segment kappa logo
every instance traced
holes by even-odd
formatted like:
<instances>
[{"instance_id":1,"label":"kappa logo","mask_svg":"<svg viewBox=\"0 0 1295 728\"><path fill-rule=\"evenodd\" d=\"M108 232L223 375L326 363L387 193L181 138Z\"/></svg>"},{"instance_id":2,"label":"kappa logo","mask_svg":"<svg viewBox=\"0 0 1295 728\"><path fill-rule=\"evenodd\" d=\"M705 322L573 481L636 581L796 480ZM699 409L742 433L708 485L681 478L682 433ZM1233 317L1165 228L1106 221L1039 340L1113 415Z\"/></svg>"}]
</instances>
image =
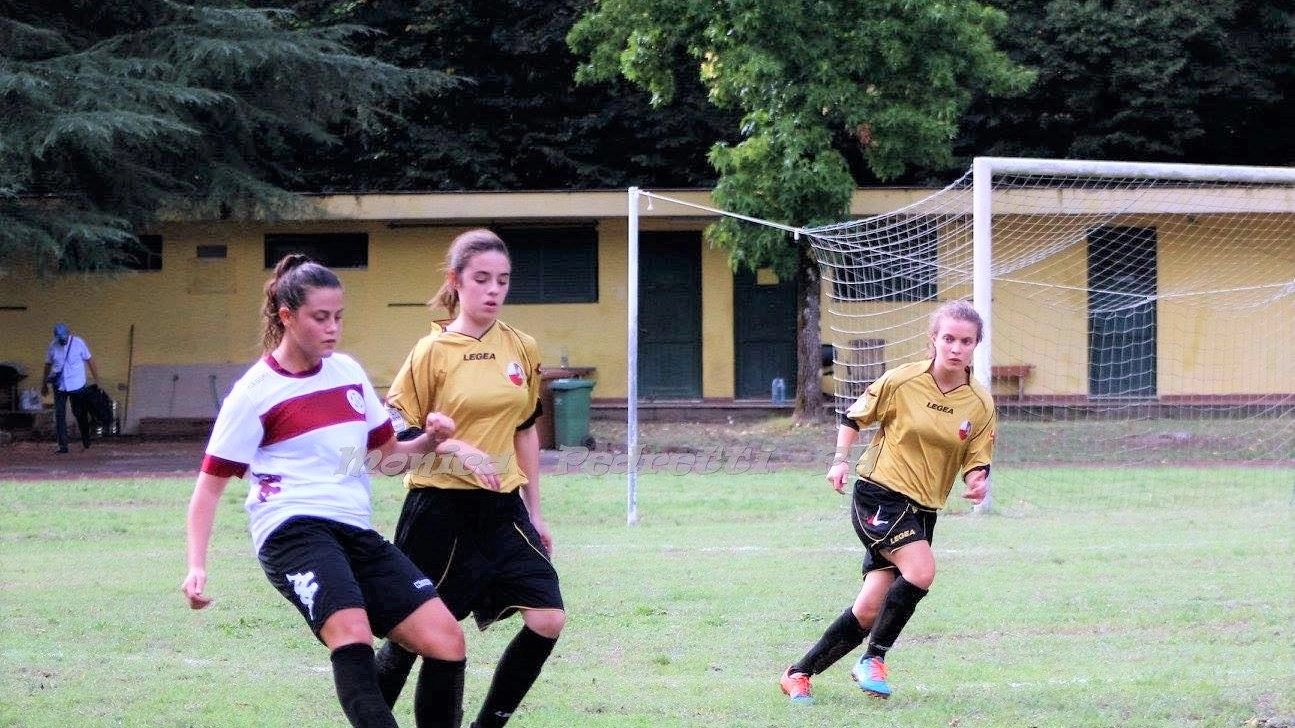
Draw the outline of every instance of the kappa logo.
<instances>
[{"instance_id":1,"label":"kappa logo","mask_svg":"<svg viewBox=\"0 0 1295 728\"><path fill-rule=\"evenodd\" d=\"M871 527L878 528L886 525L890 523L889 519L884 521L881 517L880 507L878 507L877 512L865 519L865 523Z\"/></svg>"},{"instance_id":2,"label":"kappa logo","mask_svg":"<svg viewBox=\"0 0 1295 728\"><path fill-rule=\"evenodd\" d=\"M506 373L509 380L516 386L521 386L525 384L526 379L525 372L521 365L517 362L510 362L507 366Z\"/></svg>"},{"instance_id":3,"label":"kappa logo","mask_svg":"<svg viewBox=\"0 0 1295 728\"><path fill-rule=\"evenodd\" d=\"M293 589L302 605L306 607L308 616L313 619L313 612L314 598L319 588L312 570L304 573L290 574L285 576L293 585Z\"/></svg>"},{"instance_id":4,"label":"kappa logo","mask_svg":"<svg viewBox=\"0 0 1295 728\"><path fill-rule=\"evenodd\" d=\"M264 475L257 475L259 488L258 495L258 500L262 503L266 502L270 496L278 494L283 489L275 483L281 482L282 476L270 474Z\"/></svg>"},{"instance_id":5,"label":"kappa logo","mask_svg":"<svg viewBox=\"0 0 1295 728\"><path fill-rule=\"evenodd\" d=\"M971 432L972 424L969 420L965 420L960 425L958 429L958 434L959 440L965 441Z\"/></svg>"}]
</instances>

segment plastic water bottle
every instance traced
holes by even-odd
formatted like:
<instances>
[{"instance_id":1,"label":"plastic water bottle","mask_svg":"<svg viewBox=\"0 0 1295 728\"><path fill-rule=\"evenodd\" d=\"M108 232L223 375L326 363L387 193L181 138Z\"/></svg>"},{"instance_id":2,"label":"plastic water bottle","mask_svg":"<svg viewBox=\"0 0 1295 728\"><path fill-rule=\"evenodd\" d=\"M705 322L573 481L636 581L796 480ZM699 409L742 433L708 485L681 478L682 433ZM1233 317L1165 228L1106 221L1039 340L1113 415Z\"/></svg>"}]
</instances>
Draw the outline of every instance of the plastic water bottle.
<instances>
[{"instance_id":1,"label":"plastic water bottle","mask_svg":"<svg viewBox=\"0 0 1295 728\"><path fill-rule=\"evenodd\" d=\"M778 405L784 404L786 400L786 393L785 382L783 378L774 378L771 383L771 397L773 404Z\"/></svg>"}]
</instances>

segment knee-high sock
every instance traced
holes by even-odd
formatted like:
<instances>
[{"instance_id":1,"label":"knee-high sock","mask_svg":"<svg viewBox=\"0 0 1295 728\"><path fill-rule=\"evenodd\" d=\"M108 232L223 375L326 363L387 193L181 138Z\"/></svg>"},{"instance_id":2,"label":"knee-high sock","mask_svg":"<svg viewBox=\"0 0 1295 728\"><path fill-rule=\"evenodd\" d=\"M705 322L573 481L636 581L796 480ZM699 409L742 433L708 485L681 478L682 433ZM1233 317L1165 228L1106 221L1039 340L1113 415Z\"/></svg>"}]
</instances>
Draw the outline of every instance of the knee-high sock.
<instances>
[{"instance_id":1,"label":"knee-high sock","mask_svg":"<svg viewBox=\"0 0 1295 728\"><path fill-rule=\"evenodd\" d=\"M887 592L884 602L874 622L872 632L865 655L884 658L886 653L893 645L914 612L917 604L927 594L928 590L916 587L900 576L896 579Z\"/></svg>"},{"instance_id":2,"label":"knee-high sock","mask_svg":"<svg viewBox=\"0 0 1295 728\"><path fill-rule=\"evenodd\" d=\"M462 706L465 666L466 660L449 661L424 657L415 691L414 709L417 728L460 728L463 714Z\"/></svg>"},{"instance_id":3,"label":"knee-high sock","mask_svg":"<svg viewBox=\"0 0 1295 728\"><path fill-rule=\"evenodd\" d=\"M557 639L544 637L524 626L510 643L501 657L488 692L475 723L476 728L501 728L509 719L533 684L556 643Z\"/></svg>"},{"instance_id":4,"label":"knee-high sock","mask_svg":"<svg viewBox=\"0 0 1295 728\"><path fill-rule=\"evenodd\" d=\"M389 708L394 706L406 682L417 655L405 649L393 641L389 639L377 653L376 658L378 681L382 696Z\"/></svg>"},{"instance_id":5,"label":"knee-high sock","mask_svg":"<svg viewBox=\"0 0 1295 728\"><path fill-rule=\"evenodd\" d=\"M860 626L851 609L847 608L827 629L815 645L799 660L792 665L789 672L794 673L802 673L812 676L823 672L845 655L857 648L868 634L868 630Z\"/></svg>"},{"instance_id":6,"label":"knee-high sock","mask_svg":"<svg viewBox=\"0 0 1295 728\"><path fill-rule=\"evenodd\" d=\"M398 728L390 709L384 702L378 686L374 652L371 645L357 643L340 647L332 651L331 660L338 699L351 725L355 728Z\"/></svg>"}]
</instances>

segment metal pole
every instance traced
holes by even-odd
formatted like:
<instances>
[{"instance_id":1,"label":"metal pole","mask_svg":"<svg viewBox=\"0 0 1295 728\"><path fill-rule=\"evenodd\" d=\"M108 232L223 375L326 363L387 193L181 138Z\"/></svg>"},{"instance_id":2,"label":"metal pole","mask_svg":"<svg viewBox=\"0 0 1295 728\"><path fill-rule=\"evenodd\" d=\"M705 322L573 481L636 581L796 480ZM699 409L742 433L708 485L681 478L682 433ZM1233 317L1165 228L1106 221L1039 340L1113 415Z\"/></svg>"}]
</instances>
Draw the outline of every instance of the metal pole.
<instances>
[{"instance_id":1,"label":"metal pole","mask_svg":"<svg viewBox=\"0 0 1295 728\"><path fill-rule=\"evenodd\" d=\"M638 187L630 187L628 191L628 217L627 342L627 524L631 526L638 525L637 492L638 431L637 426L637 383L639 268L639 206L640 191Z\"/></svg>"},{"instance_id":2,"label":"metal pole","mask_svg":"<svg viewBox=\"0 0 1295 728\"><path fill-rule=\"evenodd\" d=\"M980 314L984 323L981 343L977 346L973 359L973 368L976 378L988 388L991 383L992 339L992 180L993 168L988 159L977 157L973 164L973 305Z\"/></svg>"},{"instance_id":3,"label":"metal pole","mask_svg":"<svg viewBox=\"0 0 1295 728\"><path fill-rule=\"evenodd\" d=\"M973 356L973 368L976 378L987 388L991 386L992 376L992 204L992 189L993 165L987 158L976 158L973 163L973 304L983 319L983 337ZM988 514L991 510L991 494L987 494L984 500L973 508L973 513Z\"/></svg>"}]
</instances>

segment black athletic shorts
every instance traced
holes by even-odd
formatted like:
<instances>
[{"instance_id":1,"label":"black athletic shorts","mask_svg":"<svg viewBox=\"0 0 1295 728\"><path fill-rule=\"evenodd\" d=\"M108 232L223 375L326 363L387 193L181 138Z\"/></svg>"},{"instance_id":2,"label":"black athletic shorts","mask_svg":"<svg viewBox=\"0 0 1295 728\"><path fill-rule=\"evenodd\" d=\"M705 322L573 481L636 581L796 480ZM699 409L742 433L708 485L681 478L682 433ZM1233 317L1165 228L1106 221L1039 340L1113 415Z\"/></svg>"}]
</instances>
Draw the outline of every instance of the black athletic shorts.
<instances>
[{"instance_id":1,"label":"black athletic shorts","mask_svg":"<svg viewBox=\"0 0 1295 728\"><path fill-rule=\"evenodd\" d=\"M854 487L852 501L852 523L856 533L867 550L862 569L865 575L871 571L896 567L883 553L920 540L932 543L937 511L919 505L908 497L867 479L858 479Z\"/></svg>"},{"instance_id":2,"label":"black athletic shorts","mask_svg":"<svg viewBox=\"0 0 1295 728\"><path fill-rule=\"evenodd\" d=\"M435 581L437 592L456 619L461 620L471 614L481 630L521 609L564 609L557 573L544 549L519 492L503 494L482 489L460 490L427 487L408 490L397 526L394 542L420 569Z\"/></svg>"},{"instance_id":3,"label":"black athletic shorts","mask_svg":"<svg viewBox=\"0 0 1295 728\"><path fill-rule=\"evenodd\" d=\"M409 558L374 530L363 529L322 518L298 517L289 520L272 532L257 556L270 582L300 611L317 638L325 621L335 612L348 608L362 608L366 610L371 630L377 637L383 637L425 603L437 597L432 581L416 568Z\"/></svg>"}]
</instances>

